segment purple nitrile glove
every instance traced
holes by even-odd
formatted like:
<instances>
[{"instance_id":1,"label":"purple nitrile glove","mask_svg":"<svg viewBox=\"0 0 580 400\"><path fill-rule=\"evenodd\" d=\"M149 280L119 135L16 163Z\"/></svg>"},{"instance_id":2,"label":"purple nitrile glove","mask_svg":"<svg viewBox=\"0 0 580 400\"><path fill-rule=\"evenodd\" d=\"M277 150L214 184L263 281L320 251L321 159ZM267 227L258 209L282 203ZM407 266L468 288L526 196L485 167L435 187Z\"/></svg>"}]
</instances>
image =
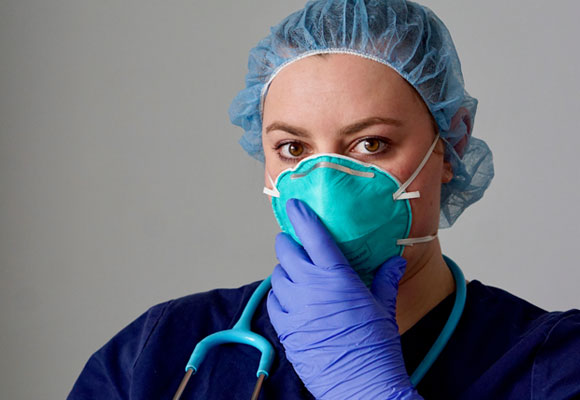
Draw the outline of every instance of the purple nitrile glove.
<instances>
[{"instance_id":1,"label":"purple nitrile glove","mask_svg":"<svg viewBox=\"0 0 580 400\"><path fill-rule=\"evenodd\" d=\"M373 282L371 291L365 286L339 249L336 243L316 215L305 203L292 199L287 202L287 213L304 248L286 234L280 233L276 239L276 251L280 264L275 267L272 276L272 286L267 305L271 321L286 352L286 356L310 392L318 399L422 399L411 384L404 364L395 313L398 283L405 270L406 262L402 257L392 257L380 267Z\"/></svg>"}]
</instances>

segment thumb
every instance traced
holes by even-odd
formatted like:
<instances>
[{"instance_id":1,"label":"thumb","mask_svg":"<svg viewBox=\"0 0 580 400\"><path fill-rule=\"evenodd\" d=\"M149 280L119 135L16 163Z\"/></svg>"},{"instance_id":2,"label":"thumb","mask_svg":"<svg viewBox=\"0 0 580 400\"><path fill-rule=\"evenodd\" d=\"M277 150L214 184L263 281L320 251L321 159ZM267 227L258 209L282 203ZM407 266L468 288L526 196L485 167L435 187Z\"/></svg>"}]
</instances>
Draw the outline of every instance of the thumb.
<instances>
[{"instance_id":1,"label":"thumb","mask_svg":"<svg viewBox=\"0 0 580 400\"><path fill-rule=\"evenodd\" d=\"M396 303L396 299L398 291L398 284L404 273L408 262L403 257L397 256L393 256L379 267L372 283L371 292L377 301L387 309L394 312Z\"/></svg>"}]
</instances>

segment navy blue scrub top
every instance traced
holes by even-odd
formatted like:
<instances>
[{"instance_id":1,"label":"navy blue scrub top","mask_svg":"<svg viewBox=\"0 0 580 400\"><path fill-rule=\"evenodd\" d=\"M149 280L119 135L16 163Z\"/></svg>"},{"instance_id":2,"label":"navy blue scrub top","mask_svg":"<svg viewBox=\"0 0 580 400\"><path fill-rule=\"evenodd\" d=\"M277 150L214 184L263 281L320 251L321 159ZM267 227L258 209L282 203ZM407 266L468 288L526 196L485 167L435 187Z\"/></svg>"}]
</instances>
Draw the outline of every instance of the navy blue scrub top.
<instances>
[{"instance_id":1,"label":"navy blue scrub top","mask_svg":"<svg viewBox=\"0 0 580 400\"><path fill-rule=\"evenodd\" d=\"M565 399L580 398L580 311L547 312L502 290L473 281L468 284L465 310L455 332L444 350L418 386L419 393L426 399ZM235 289L219 289L170 301L153 307L115 336L90 358L69 395L68 399L171 399L183 376L185 366L196 343L211 333L233 327L258 282ZM243 345L223 345L211 351L196 375L191 378L182 399L250 399L255 381L260 352L251 347ZM269 378L264 383L260 399L313 399L285 357L284 351L268 318L266 302L262 301L253 320L252 329L267 338L275 346L276 356ZM412 373L440 332L452 308L454 295L450 295L402 336L402 348L408 372Z\"/></svg>"}]
</instances>

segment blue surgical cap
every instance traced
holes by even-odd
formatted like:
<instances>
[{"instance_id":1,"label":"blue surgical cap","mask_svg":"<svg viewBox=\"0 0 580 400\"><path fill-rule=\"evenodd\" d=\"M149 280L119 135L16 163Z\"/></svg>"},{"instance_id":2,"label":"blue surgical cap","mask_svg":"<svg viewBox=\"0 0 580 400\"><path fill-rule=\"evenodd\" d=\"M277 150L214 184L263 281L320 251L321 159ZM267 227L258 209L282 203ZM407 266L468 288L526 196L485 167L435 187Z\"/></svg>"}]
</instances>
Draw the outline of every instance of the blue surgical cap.
<instances>
[{"instance_id":1,"label":"blue surgical cap","mask_svg":"<svg viewBox=\"0 0 580 400\"><path fill-rule=\"evenodd\" d=\"M448 30L439 18L428 8L409 1L396 0L321 0L308 2L304 8L287 17L250 51L245 87L234 99L229 110L231 122L246 130L239 143L255 159L264 160L261 136L262 132L262 105L270 83L280 70L291 63L310 55L340 53L352 54L374 60L395 70L416 89L429 109L446 144L445 156L453 168L454 176L450 182L442 185L440 227L445 228L451 226L467 206L480 199L494 176L492 154L485 142L472 136L471 132L478 102L465 91L459 58Z\"/></svg>"}]
</instances>

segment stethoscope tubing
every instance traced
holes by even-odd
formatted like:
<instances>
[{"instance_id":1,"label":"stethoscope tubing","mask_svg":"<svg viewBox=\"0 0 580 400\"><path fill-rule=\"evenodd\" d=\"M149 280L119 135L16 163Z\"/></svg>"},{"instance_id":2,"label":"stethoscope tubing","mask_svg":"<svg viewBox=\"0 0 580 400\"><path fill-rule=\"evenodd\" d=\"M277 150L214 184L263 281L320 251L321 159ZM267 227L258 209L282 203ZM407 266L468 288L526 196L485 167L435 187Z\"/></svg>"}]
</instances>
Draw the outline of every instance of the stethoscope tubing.
<instances>
[{"instance_id":1,"label":"stethoscope tubing","mask_svg":"<svg viewBox=\"0 0 580 400\"><path fill-rule=\"evenodd\" d=\"M274 350L272 346L263 336L251 331L251 321L259 304L271 287L271 277L269 276L260 283L250 298L239 319L232 329L216 332L208 336L197 344L185 368L185 374L172 400L179 400L192 375L195 374L211 348L226 343L237 343L249 345L258 349L261 353L260 363L257 372L257 381L252 394L251 400L257 400L263 383L268 376L274 357ZM450 258L443 256L445 261L453 276L456 287L454 305L447 321L438 337L410 378L412 385L416 387L440 354L457 326L464 308L466 299L466 284L464 276L460 268Z\"/></svg>"},{"instance_id":2,"label":"stethoscope tubing","mask_svg":"<svg viewBox=\"0 0 580 400\"><path fill-rule=\"evenodd\" d=\"M454 278L456 288L454 305L446 323L434 343L421 362L410 377L413 387L416 387L436 360L449 340L459 321L464 309L466 298L466 284L464 276L461 270L453 260L443 255L443 257Z\"/></svg>"}]
</instances>

